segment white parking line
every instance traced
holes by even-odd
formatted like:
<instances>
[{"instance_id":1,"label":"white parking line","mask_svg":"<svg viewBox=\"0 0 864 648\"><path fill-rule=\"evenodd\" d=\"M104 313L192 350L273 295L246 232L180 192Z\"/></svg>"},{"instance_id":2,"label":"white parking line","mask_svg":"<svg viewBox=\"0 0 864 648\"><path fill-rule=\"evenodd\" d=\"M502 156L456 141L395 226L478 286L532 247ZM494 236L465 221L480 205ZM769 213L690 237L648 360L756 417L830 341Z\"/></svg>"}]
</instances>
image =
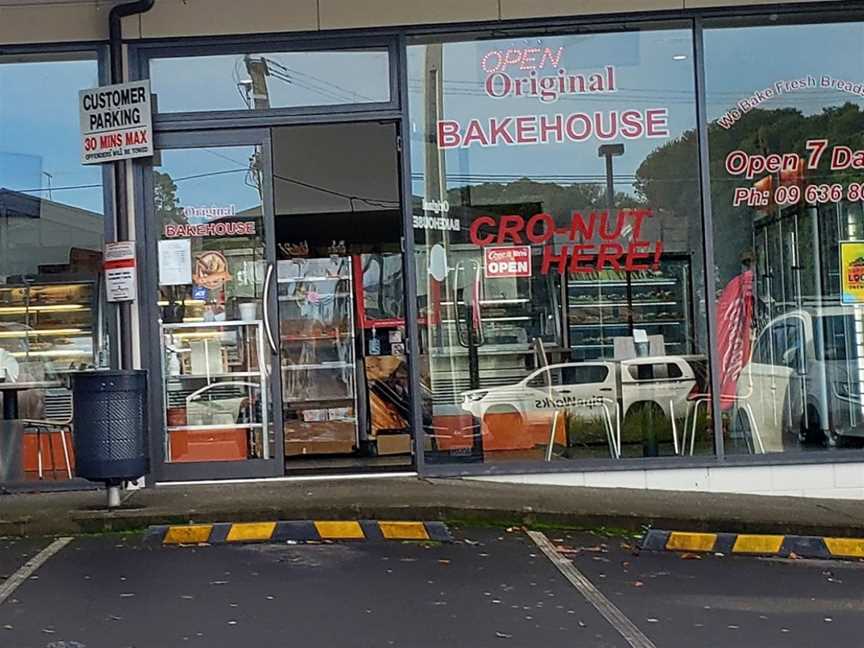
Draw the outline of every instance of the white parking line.
<instances>
[{"instance_id":1,"label":"white parking line","mask_svg":"<svg viewBox=\"0 0 864 648\"><path fill-rule=\"evenodd\" d=\"M0 585L0 604L3 604L16 589L29 578L35 571L72 541L72 537L63 537L57 539L40 552L34 557L28 561Z\"/></svg>"},{"instance_id":2,"label":"white parking line","mask_svg":"<svg viewBox=\"0 0 864 648\"><path fill-rule=\"evenodd\" d=\"M528 531L528 535L564 576L597 611L616 629L632 648L656 648L655 644L646 636L573 565L572 561L563 557L555 550L554 546L542 532Z\"/></svg>"}]
</instances>

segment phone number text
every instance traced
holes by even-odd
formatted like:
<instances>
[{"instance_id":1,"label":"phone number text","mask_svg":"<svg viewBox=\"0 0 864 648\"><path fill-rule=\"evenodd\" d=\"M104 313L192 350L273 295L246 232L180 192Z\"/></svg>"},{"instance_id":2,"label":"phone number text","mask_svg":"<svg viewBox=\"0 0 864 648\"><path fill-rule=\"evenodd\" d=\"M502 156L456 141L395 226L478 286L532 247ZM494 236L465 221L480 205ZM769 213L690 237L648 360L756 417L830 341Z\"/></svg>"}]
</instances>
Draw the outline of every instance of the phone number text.
<instances>
[{"instance_id":1,"label":"phone number text","mask_svg":"<svg viewBox=\"0 0 864 648\"><path fill-rule=\"evenodd\" d=\"M815 205L831 203L838 203L845 200L855 202L864 200L864 182L854 182L847 185L837 183L829 184L812 184L802 187L795 185L781 185L772 190L765 190L754 187L740 187L735 189L733 200L733 206L760 207L768 207L774 205L782 207L802 203Z\"/></svg>"}]
</instances>

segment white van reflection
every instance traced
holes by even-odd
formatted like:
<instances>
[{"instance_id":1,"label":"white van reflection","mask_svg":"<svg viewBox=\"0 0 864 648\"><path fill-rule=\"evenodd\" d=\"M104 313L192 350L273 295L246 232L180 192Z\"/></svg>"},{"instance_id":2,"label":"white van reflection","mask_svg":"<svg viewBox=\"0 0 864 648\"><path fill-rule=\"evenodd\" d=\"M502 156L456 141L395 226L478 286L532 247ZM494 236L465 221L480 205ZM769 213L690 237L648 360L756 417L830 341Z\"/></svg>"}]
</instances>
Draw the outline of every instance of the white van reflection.
<instances>
[{"instance_id":1,"label":"white van reflection","mask_svg":"<svg viewBox=\"0 0 864 648\"><path fill-rule=\"evenodd\" d=\"M777 452L807 444L840 445L852 439L864 437L864 400L862 396L862 381L864 377L864 306L838 306L794 310L771 320L758 335L750 361L739 378L737 390L739 401L749 403L765 452ZM742 424L744 420L738 416L733 432Z\"/></svg>"}]
</instances>

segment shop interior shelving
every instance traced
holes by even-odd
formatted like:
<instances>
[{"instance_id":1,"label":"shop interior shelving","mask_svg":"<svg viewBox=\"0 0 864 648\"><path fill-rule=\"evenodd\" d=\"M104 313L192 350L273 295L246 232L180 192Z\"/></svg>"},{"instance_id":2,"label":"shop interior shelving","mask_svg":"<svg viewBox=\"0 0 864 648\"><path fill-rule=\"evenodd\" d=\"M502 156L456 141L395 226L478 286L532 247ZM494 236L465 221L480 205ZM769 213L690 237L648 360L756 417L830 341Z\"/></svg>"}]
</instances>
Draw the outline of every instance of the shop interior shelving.
<instances>
[{"instance_id":1,"label":"shop interior shelving","mask_svg":"<svg viewBox=\"0 0 864 648\"><path fill-rule=\"evenodd\" d=\"M278 288L285 451L286 456L351 453L359 444L356 378L357 367L352 276L350 258L343 256L332 256L324 258L299 258L279 261Z\"/></svg>"},{"instance_id":2,"label":"shop interior shelving","mask_svg":"<svg viewBox=\"0 0 864 648\"><path fill-rule=\"evenodd\" d=\"M78 369L95 363L95 325L98 321L96 282L91 279L57 277L56 280L41 279L33 282L0 285L0 348L11 354L25 369L29 365L40 366L42 371L59 372ZM43 376L30 376L40 380Z\"/></svg>"},{"instance_id":3,"label":"shop interior shelving","mask_svg":"<svg viewBox=\"0 0 864 648\"><path fill-rule=\"evenodd\" d=\"M689 352L688 340L692 339L692 326L689 260L685 257L663 258L658 269L646 271L632 272L630 277L631 303L627 300L627 272L610 269L592 273L569 274L567 280L567 320L572 360L608 359L613 356L614 338L629 336L628 308L632 308L634 328L643 329L650 335L663 335L666 354L685 354Z\"/></svg>"},{"instance_id":4,"label":"shop interior shelving","mask_svg":"<svg viewBox=\"0 0 864 648\"><path fill-rule=\"evenodd\" d=\"M228 321L218 322L162 324L162 343L166 437L166 455L169 461L267 459L271 454L269 427L268 380L264 343L263 322Z\"/></svg>"}]
</instances>

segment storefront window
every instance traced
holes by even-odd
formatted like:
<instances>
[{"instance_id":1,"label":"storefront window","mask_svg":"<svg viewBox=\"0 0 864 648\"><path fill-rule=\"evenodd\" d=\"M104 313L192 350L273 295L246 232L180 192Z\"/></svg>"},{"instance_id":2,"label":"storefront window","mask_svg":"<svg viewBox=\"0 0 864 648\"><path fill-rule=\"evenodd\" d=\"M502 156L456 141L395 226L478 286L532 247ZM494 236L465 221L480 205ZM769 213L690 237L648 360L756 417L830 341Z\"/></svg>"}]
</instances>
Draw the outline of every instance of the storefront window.
<instances>
[{"instance_id":1,"label":"storefront window","mask_svg":"<svg viewBox=\"0 0 864 648\"><path fill-rule=\"evenodd\" d=\"M159 111L163 113L203 111L260 110L309 106L324 106L389 102L391 97L388 49L378 49L249 53L186 57L159 58L151 60L150 65L153 92L159 95Z\"/></svg>"},{"instance_id":2,"label":"storefront window","mask_svg":"<svg viewBox=\"0 0 864 648\"><path fill-rule=\"evenodd\" d=\"M692 35L688 29L666 26L653 30L416 44L408 52L413 178L414 229L417 257L426 458L429 463L529 461L713 454L710 417L697 150Z\"/></svg>"},{"instance_id":3,"label":"storefront window","mask_svg":"<svg viewBox=\"0 0 864 648\"><path fill-rule=\"evenodd\" d=\"M764 453L860 446L864 431L864 271L864 184L862 136L864 129L864 59L860 56L864 27L861 23L781 24L773 20L763 23L720 23L705 31L705 46L715 252L722 416L726 453Z\"/></svg>"},{"instance_id":4,"label":"storefront window","mask_svg":"<svg viewBox=\"0 0 864 648\"><path fill-rule=\"evenodd\" d=\"M104 234L104 211L101 167L81 166L79 156L77 97L79 90L98 85L98 66L94 56L76 55L0 58L0 274L0 382L33 382L46 385L44 389L28 389L17 394L19 418L68 422L71 412L71 394L57 382L63 372L108 364L100 283ZM0 433L0 481L26 479L67 479L74 473L70 439L56 430L40 433L6 421ZM2 398L17 398L4 388Z\"/></svg>"}]
</instances>

